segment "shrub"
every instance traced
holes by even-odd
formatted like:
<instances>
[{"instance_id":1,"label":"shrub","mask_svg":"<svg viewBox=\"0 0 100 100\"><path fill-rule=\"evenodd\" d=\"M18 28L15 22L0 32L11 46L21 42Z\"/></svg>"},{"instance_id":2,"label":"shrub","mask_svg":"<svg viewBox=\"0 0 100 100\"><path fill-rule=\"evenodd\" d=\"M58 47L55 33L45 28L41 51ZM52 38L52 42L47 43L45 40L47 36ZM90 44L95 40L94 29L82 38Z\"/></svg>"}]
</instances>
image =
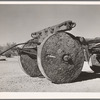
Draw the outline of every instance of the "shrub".
<instances>
[{"instance_id":1,"label":"shrub","mask_svg":"<svg viewBox=\"0 0 100 100\"><path fill-rule=\"evenodd\" d=\"M4 56L8 57L17 56L18 54L16 50L16 47L13 47L15 48L11 49L3 54ZM8 43L4 46L0 46L0 52L2 52L14 46L15 45L17 44L15 43Z\"/></svg>"}]
</instances>

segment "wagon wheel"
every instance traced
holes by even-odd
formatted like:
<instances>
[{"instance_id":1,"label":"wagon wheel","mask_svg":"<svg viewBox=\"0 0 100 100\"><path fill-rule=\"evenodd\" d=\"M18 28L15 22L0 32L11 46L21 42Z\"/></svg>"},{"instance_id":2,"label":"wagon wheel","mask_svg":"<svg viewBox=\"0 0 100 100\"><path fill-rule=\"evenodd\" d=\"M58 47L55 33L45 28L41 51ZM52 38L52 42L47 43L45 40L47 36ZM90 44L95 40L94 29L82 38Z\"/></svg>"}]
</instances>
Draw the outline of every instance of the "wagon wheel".
<instances>
[{"instance_id":1,"label":"wagon wheel","mask_svg":"<svg viewBox=\"0 0 100 100\"><path fill-rule=\"evenodd\" d=\"M61 83L65 83L70 82L77 78L81 72L83 66L84 60L84 55L82 47L80 43L76 40L74 36L70 35L69 33L63 32L58 32L46 38L38 48L38 54L37 56L38 66L42 74L48 79L54 83L58 83L57 84Z\"/></svg>"},{"instance_id":2,"label":"wagon wheel","mask_svg":"<svg viewBox=\"0 0 100 100\"><path fill-rule=\"evenodd\" d=\"M32 77L37 77L42 75L38 67L37 62L37 56L32 55L33 54L25 53L26 52L20 54L20 59L22 66L23 69L25 73ZM23 47L23 49L28 48L31 46L32 48L32 43L29 42L32 40L29 40ZM37 55L37 50L33 49L28 49L28 52L35 53Z\"/></svg>"},{"instance_id":3,"label":"wagon wheel","mask_svg":"<svg viewBox=\"0 0 100 100\"><path fill-rule=\"evenodd\" d=\"M91 57L91 63L90 68L96 73L100 73L100 54L93 54Z\"/></svg>"}]
</instances>

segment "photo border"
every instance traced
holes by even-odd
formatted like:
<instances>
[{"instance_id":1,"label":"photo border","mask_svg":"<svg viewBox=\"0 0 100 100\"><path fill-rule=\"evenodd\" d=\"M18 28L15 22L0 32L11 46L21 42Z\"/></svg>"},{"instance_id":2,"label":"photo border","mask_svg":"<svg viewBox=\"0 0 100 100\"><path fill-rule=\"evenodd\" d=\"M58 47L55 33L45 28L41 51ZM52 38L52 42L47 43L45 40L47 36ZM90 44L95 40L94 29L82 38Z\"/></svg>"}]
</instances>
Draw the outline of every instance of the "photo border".
<instances>
[{"instance_id":1,"label":"photo border","mask_svg":"<svg viewBox=\"0 0 100 100\"><path fill-rule=\"evenodd\" d=\"M99 100L100 98L100 93L96 92L66 92L68 93L63 92L59 93L61 92L1 92L0 95L0 99L6 99L4 100L10 99L14 99L12 100L17 99L15 100L20 99L25 99L23 100L27 99L40 100L78 100L76 99L83 100ZM17 1L15 0L0 0L0 5L3 4L8 4L6 5L11 4L52 4L50 5L55 4L60 4L64 5L62 4L73 5L71 4L76 5L100 5L100 0L82 0L84 1L80 0L61 0L63 1L59 0L40 0L42 1L38 0L29 0L31 1L24 0L20 0L22 1L18 0Z\"/></svg>"}]
</instances>

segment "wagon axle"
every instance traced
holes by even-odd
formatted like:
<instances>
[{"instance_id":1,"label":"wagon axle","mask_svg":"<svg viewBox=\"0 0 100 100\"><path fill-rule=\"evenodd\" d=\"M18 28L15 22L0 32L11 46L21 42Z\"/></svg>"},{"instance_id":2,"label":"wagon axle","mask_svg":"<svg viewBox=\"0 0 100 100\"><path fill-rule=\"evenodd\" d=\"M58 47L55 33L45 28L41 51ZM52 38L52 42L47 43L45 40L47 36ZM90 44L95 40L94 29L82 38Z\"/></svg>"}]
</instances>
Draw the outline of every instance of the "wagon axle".
<instances>
[{"instance_id":1,"label":"wagon axle","mask_svg":"<svg viewBox=\"0 0 100 100\"><path fill-rule=\"evenodd\" d=\"M63 59L65 62L69 62L71 60L71 56L67 54L66 53L63 57Z\"/></svg>"}]
</instances>

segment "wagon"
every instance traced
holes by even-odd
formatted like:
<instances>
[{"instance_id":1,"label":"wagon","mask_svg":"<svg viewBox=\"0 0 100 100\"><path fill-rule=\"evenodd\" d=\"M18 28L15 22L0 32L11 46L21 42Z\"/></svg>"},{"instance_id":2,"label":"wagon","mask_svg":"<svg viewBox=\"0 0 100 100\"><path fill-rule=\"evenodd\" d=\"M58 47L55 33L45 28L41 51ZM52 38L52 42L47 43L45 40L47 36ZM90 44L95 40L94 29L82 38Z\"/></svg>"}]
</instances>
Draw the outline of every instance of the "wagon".
<instances>
[{"instance_id":1,"label":"wagon","mask_svg":"<svg viewBox=\"0 0 100 100\"><path fill-rule=\"evenodd\" d=\"M25 72L26 73L30 76L32 77L36 77L43 76L52 82L58 84L64 83L68 83L74 81L79 75L80 74L83 67L84 61L90 62L89 61L91 57L91 59L92 63L90 67L94 72L100 72L100 68L99 70L100 64L100 47L96 44L100 43L100 39L99 37L92 39L88 39L83 37L75 36L68 31L72 30L76 25L76 23L71 21L66 21L59 24L52 26L31 34L32 38L32 39L24 43L18 44L15 46L22 45L23 45L22 48L17 48L18 53L20 56L20 60L23 68ZM1 55L7 51L7 50L3 52L2 51ZM93 63L97 61L97 63L95 64ZM10 49L14 48L12 47L13 48L8 48ZM96 57L97 55L99 57ZM96 56L94 56L95 54Z\"/></svg>"}]
</instances>

